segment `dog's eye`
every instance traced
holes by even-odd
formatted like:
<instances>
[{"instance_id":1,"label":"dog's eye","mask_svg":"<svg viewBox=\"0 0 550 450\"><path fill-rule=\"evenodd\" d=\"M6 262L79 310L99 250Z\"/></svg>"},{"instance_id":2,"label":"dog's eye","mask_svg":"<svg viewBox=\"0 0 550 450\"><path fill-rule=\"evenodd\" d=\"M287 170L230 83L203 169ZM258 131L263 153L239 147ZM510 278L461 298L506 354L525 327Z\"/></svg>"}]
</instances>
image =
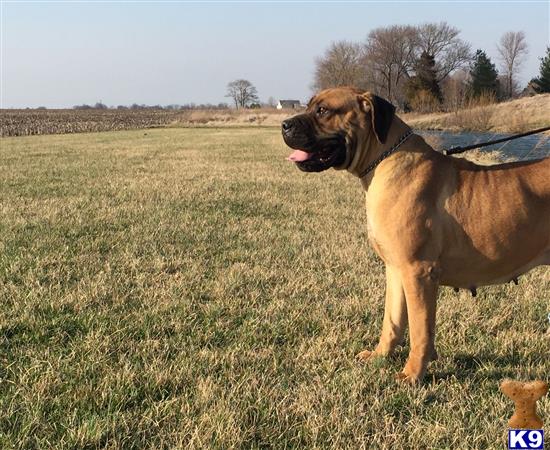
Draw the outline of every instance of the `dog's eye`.
<instances>
[{"instance_id":1,"label":"dog's eye","mask_svg":"<svg viewBox=\"0 0 550 450\"><path fill-rule=\"evenodd\" d=\"M317 115L319 116L323 116L327 114L329 112L327 108L323 107L319 107L317 110Z\"/></svg>"}]
</instances>

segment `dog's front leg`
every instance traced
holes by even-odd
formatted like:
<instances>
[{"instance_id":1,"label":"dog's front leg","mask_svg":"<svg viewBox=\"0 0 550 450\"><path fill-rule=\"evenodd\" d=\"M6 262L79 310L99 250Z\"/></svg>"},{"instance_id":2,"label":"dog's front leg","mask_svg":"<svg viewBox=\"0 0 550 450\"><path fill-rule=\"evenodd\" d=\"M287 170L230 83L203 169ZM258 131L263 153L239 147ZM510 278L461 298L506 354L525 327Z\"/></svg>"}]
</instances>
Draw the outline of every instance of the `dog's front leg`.
<instances>
[{"instance_id":1,"label":"dog's front leg","mask_svg":"<svg viewBox=\"0 0 550 450\"><path fill-rule=\"evenodd\" d=\"M394 267L386 264L386 285L385 308L381 336L378 344L374 351L365 350L356 355L359 360L367 360L374 356L384 356L391 355L395 349L403 340L407 322L407 310L404 291L399 271Z\"/></svg>"},{"instance_id":2,"label":"dog's front leg","mask_svg":"<svg viewBox=\"0 0 550 450\"><path fill-rule=\"evenodd\" d=\"M422 262L405 268L401 272L401 277L405 294L408 315L410 339L410 350L407 362L402 372L396 378L412 384L419 383L425 374L428 363L432 360L437 359L437 354L435 348L435 331L436 303L439 284L438 271L435 264L426 263Z\"/></svg>"}]
</instances>

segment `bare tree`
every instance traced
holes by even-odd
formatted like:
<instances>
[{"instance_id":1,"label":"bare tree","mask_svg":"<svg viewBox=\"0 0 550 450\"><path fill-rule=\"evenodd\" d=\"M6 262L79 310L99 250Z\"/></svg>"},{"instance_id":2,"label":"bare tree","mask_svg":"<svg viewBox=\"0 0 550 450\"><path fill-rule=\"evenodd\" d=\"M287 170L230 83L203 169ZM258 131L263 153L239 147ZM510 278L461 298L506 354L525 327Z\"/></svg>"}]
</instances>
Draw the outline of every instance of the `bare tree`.
<instances>
[{"instance_id":1,"label":"bare tree","mask_svg":"<svg viewBox=\"0 0 550 450\"><path fill-rule=\"evenodd\" d=\"M451 26L445 22L438 23L427 23L417 27L418 38L418 42L420 53L425 52L434 57L436 63L435 68L437 75L437 81L441 82L454 71L466 65L472 58L471 46L458 37L460 31L456 28Z\"/></svg>"},{"instance_id":2,"label":"bare tree","mask_svg":"<svg viewBox=\"0 0 550 450\"><path fill-rule=\"evenodd\" d=\"M415 60L415 53L418 46L417 30L411 26L395 26L375 29L369 33L366 44L366 63L372 73L368 77L371 81L383 84L378 87L390 101L395 101L399 104L402 99L399 91L402 87L404 81L409 77L409 73L413 68Z\"/></svg>"},{"instance_id":3,"label":"bare tree","mask_svg":"<svg viewBox=\"0 0 550 450\"><path fill-rule=\"evenodd\" d=\"M317 89L341 85L351 85L370 90L389 99L401 107L405 106L405 89L407 82L414 73L420 56L424 53L434 58L435 81L438 85L456 70L462 67L471 60L470 46L459 38L459 30L442 21L441 23L429 23L419 26L399 26L381 27L371 31L364 46L352 42L344 41L332 43L323 56L317 59L313 87Z\"/></svg>"},{"instance_id":4,"label":"bare tree","mask_svg":"<svg viewBox=\"0 0 550 450\"><path fill-rule=\"evenodd\" d=\"M525 36L525 32L521 31L516 32L510 31L504 34L497 45L497 49L501 61L501 65L506 82L506 96L511 97L514 95L514 77L519 73L521 64L524 62L528 52L528 47Z\"/></svg>"},{"instance_id":5,"label":"bare tree","mask_svg":"<svg viewBox=\"0 0 550 450\"><path fill-rule=\"evenodd\" d=\"M257 90L251 82L243 79L239 79L228 83L227 88L227 92L226 97L229 97L233 99L236 108L245 108L252 103L257 103L259 100L257 93Z\"/></svg>"},{"instance_id":6,"label":"bare tree","mask_svg":"<svg viewBox=\"0 0 550 450\"><path fill-rule=\"evenodd\" d=\"M331 87L342 86L353 86L361 88L365 88L364 51L363 47L359 44L346 41L340 41L338 42L333 42L322 57L317 58L315 63L316 67L313 88L317 90Z\"/></svg>"},{"instance_id":7,"label":"bare tree","mask_svg":"<svg viewBox=\"0 0 550 450\"><path fill-rule=\"evenodd\" d=\"M464 69L459 69L444 79L441 85L444 101L444 108L448 111L452 111L456 112L465 107L466 103L470 80L468 71Z\"/></svg>"}]
</instances>

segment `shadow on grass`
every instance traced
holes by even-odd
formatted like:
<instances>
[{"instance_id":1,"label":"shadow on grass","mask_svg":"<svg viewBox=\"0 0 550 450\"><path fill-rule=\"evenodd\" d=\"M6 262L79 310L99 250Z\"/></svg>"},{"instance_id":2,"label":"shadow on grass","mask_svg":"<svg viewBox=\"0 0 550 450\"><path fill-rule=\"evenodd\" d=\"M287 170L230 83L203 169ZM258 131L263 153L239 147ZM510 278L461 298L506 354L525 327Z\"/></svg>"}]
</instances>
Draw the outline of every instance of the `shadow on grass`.
<instances>
[{"instance_id":1,"label":"shadow on grass","mask_svg":"<svg viewBox=\"0 0 550 450\"><path fill-rule=\"evenodd\" d=\"M519 370L526 364L531 364L545 361L545 357L540 353L533 353L526 357L515 352L505 356L487 352L479 353L458 353L451 357L453 362L454 368L447 370L428 369L431 375L436 382L445 381L451 378L454 378L459 381L474 380L501 380L508 377L516 377Z\"/></svg>"},{"instance_id":2,"label":"shadow on grass","mask_svg":"<svg viewBox=\"0 0 550 450\"><path fill-rule=\"evenodd\" d=\"M502 355L485 351L487 352L457 353L449 356L441 355L439 360L431 363L428 367L425 381L432 380L436 383L446 382L452 379L459 381L478 380L476 381L488 380L499 381L505 378L517 378L518 373L525 365L542 364L546 361L547 356L539 352L533 352L526 356L516 352L506 355ZM393 368L397 371L405 365L408 355L408 347L398 347L393 355L388 358L382 358L373 362L377 368Z\"/></svg>"}]
</instances>

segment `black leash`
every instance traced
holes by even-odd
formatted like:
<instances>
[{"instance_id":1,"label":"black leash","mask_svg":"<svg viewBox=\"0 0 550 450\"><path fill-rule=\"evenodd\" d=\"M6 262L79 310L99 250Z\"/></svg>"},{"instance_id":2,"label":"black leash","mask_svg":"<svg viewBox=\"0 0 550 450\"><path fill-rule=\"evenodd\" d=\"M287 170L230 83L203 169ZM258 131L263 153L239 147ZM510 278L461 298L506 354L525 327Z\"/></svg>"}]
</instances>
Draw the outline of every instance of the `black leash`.
<instances>
[{"instance_id":1,"label":"black leash","mask_svg":"<svg viewBox=\"0 0 550 450\"><path fill-rule=\"evenodd\" d=\"M461 153L473 149L485 147L491 145L500 143L530 135L539 133L550 130L550 126L541 128L527 132L495 140L490 141L483 143L471 145L463 147L459 146L452 147L446 150L443 150L443 154L447 155L451 155Z\"/></svg>"}]
</instances>

